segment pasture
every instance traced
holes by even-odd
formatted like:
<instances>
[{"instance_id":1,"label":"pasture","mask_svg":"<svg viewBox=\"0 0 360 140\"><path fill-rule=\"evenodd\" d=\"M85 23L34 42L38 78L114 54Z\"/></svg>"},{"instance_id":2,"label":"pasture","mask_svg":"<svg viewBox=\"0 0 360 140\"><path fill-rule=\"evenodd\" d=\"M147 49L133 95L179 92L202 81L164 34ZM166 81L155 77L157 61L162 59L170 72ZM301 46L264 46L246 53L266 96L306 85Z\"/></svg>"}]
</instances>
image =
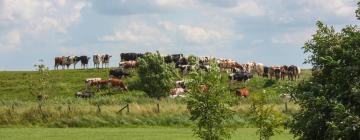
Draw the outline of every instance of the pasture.
<instances>
[{"instance_id":1,"label":"pasture","mask_svg":"<svg viewBox=\"0 0 360 140\"><path fill-rule=\"evenodd\" d=\"M13 140L20 140L24 139L31 140L61 140L65 139L70 140L97 140L101 139L112 140L124 139L129 140L170 140L199 140L193 136L190 128L152 127L143 127L141 128L80 128L61 128L63 129L55 128L0 128L0 139ZM255 128L240 128L233 135L231 140L251 140L258 139ZM288 140L293 139L292 135L285 133L284 134L276 135L271 139L282 140Z\"/></svg>"},{"instance_id":2,"label":"pasture","mask_svg":"<svg viewBox=\"0 0 360 140\"><path fill-rule=\"evenodd\" d=\"M27 84L29 82L29 77L35 78L40 75L35 72L0 72L0 126L6 127L9 126L21 126L32 127L36 126L47 127L111 127L134 126L177 126L188 127L192 125L189 119L189 114L186 108L186 99L182 98L164 98L160 100L160 113L156 113L156 106L157 100L149 97L141 90L137 84L138 77L135 72L132 72L133 76L125 79L125 84L127 84L130 91L126 92L118 90L113 90L109 94L105 88L96 94L96 96L90 99L85 99L75 98L74 94L78 91L85 89L84 79L91 77L108 78L108 69L90 69L88 70L54 70L50 71L51 81L51 93L48 100L39 104L34 96L29 93ZM284 111L284 102L279 98L278 87L285 84L290 81L284 80L277 81L255 76L254 78L245 83L233 83L230 87L235 95L235 89L242 86L248 87L250 91L250 95L265 91L268 93L267 102L273 104L278 111ZM233 97L238 99L238 105L232 108L236 112L236 122L233 124L239 127L253 127L249 124L248 115L251 104L248 98ZM289 102L287 115L294 112L298 109L296 104ZM293 82L298 82L310 76L310 70L303 70L301 79ZM119 112L126 104L130 104L129 113L125 111Z\"/></svg>"}]
</instances>

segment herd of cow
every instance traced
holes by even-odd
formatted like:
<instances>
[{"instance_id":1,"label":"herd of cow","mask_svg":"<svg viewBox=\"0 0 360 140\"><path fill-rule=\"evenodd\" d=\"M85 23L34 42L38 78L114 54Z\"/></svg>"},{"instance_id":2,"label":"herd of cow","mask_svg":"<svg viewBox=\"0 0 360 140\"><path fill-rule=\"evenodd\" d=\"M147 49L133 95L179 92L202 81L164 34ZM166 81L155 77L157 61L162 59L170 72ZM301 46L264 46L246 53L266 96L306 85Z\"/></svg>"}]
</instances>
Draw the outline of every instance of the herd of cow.
<instances>
[{"instance_id":1,"label":"herd of cow","mask_svg":"<svg viewBox=\"0 0 360 140\"><path fill-rule=\"evenodd\" d=\"M288 80L294 80L298 79L301 71L299 67L293 65L287 66L286 65L280 66L265 66L261 63L254 62L250 62L242 64L230 59L217 59L209 57L198 57L192 56L186 57L182 54L175 54L163 56L164 63L173 64L184 74L186 74L191 71L195 71L201 69L207 71L210 67L210 61L212 60L216 61L220 70L225 71L229 74L229 79L232 81L247 81L251 79L255 75L264 77L273 78L285 80L287 75ZM118 63L120 68L114 69L110 69L109 74L110 79L104 80L100 78L89 78L85 80L86 88L93 86L99 91L104 86L111 87L117 87L126 91L127 91L127 87L121 79L131 75L125 70L128 69L135 68L139 66L138 58L147 55L148 53L143 54L141 53L120 53L121 60L122 61ZM58 69L58 66L67 67L68 69L70 65L74 65L74 70L77 63L81 61L81 67L85 69L88 68L88 63L91 57L83 56L66 56L68 57L63 56L61 57L55 57L55 69ZM97 55L93 55L93 62L95 68L100 68L100 64L105 68L109 67L109 61L112 56L107 54L101 55L95 54ZM177 83L177 87L171 90L170 93L171 97L175 97L183 95L187 91L184 84L179 81ZM247 89L243 88L236 91L236 95L247 97L249 94ZM77 93L76 96L79 97L87 97L87 94L83 94Z\"/></svg>"},{"instance_id":2,"label":"herd of cow","mask_svg":"<svg viewBox=\"0 0 360 140\"><path fill-rule=\"evenodd\" d=\"M66 66L68 70L71 64L72 65L73 65L75 70L77 62L78 63L81 62L81 68L85 69L88 68L88 64L90 59L90 57L84 55L82 56L67 56L55 57L55 62L54 69L58 69L59 65L60 67L61 65L63 70ZM93 55L93 60L94 66L95 68L99 68L101 63L103 69L105 65L105 68L109 67L109 63L110 59L112 56L107 54L99 55L101 54L97 54Z\"/></svg>"}]
</instances>

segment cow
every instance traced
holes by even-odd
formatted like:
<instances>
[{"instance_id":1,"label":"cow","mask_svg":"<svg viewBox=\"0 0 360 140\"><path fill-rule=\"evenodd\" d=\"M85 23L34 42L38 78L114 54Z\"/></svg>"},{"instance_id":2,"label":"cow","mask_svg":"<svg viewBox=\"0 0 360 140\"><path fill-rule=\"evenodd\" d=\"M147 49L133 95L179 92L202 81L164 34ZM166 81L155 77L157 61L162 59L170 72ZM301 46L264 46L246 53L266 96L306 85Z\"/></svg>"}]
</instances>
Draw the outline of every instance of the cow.
<instances>
[{"instance_id":1,"label":"cow","mask_svg":"<svg viewBox=\"0 0 360 140\"><path fill-rule=\"evenodd\" d=\"M253 74L246 72L242 71L244 72L237 72L230 75L229 77L231 80L242 81L246 82L247 81L251 79L252 77L253 79Z\"/></svg>"},{"instance_id":2,"label":"cow","mask_svg":"<svg viewBox=\"0 0 360 140\"><path fill-rule=\"evenodd\" d=\"M90 57L88 57L84 55L79 57L81 64L81 68L86 69L88 68L88 64Z\"/></svg>"},{"instance_id":3,"label":"cow","mask_svg":"<svg viewBox=\"0 0 360 140\"><path fill-rule=\"evenodd\" d=\"M163 57L164 61L164 62L168 64L173 62L172 59L171 55L167 55Z\"/></svg>"},{"instance_id":4,"label":"cow","mask_svg":"<svg viewBox=\"0 0 360 140\"><path fill-rule=\"evenodd\" d=\"M285 80L286 75L288 75L288 69L289 67L285 65L284 64L281 68L280 66L280 76L282 80Z\"/></svg>"},{"instance_id":5,"label":"cow","mask_svg":"<svg viewBox=\"0 0 360 140\"><path fill-rule=\"evenodd\" d=\"M142 57L146 54L138 53L121 53L120 55L121 61L135 61L138 59L136 58Z\"/></svg>"},{"instance_id":6,"label":"cow","mask_svg":"<svg viewBox=\"0 0 360 140\"><path fill-rule=\"evenodd\" d=\"M230 72L227 70L230 70L238 66L239 65L236 61L229 59L220 59L219 61L218 59L218 64L219 68L226 71L226 72Z\"/></svg>"},{"instance_id":7,"label":"cow","mask_svg":"<svg viewBox=\"0 0 360 140\"><path fill-rule=\"evenodd\" d=\"M181 88L174 88L170 90L170 98L180 97L184 97L184 95L183 95L186 91L186 89L179 87Z\"/></svg>"},{"instance_id":8,"label":"cow","mask_svg":"<svg viewBox=\"0 0 360 140\"><path fill-rule=\"evenodd\" d=\"M247 98L249 96L249 92L248 88L244 87L237 89L236 92L237 97L238 96Z\"/></svg>"},{"instance_id":9,"label":"cow","mask_svg":"<svg viewBox=\"0 0 360 140\"><path fill-rule=\"evenodd\" d=\"M109 82L109 86L116 87L123 89L123 90L128 91L128 88L127 87L121 79L113 78L111 78L107 81Z\"/></svg>"},{"instance_id":10,"label":"cow","mask_svg":"<svg viewBox=\"0 0 360 140\"><path fill-rule=\"evenodd\" d=\"M65 65L64 61L65 57L63 56L61 57L55 57L55 62L54 69L58 69L58 68L61 64L63 70Z\"/></svg>"},{"instance_id":11,"label":"cow","mask_svg":"<svg viewBox=\"0 0 360 140\"><path fill-rule=\"evenodd\" d=\"M65 57L65 64L67 67L68 70L69 68L70 67L68 66L73 65L75 70L76 66L76 65L80 60L78 56L69 56Z\"/></svg>"},{"instance_id":12,"label":"cow","mask_svg":"<svg viewBox=\"0 0 360 140\"><path fill-rule=\"evenodd\" d=\"M281 72L280 67L276 66L272 66L271 68L270 66L269 73L270 78L271 80L273 76L274 78L275 76L276 80L280 79L280 77L281 73L279 72Z\"/></svg>"},{"instance_id":13,"label":"cow","mask_svg":"<svg viewBox=\"0 0 360 140\"><path fill-rule=\"evenodd\" d=\"M299 78L299 73L300 75L299 68L296 66L292 65L288 67L288 79L291 80L297 80L295 79Z\"/></svg>"},{"instance_id":14,"label":"cow","mask_svg":"<svg viewBox=\"0 0 360 140\"><path fill-rule=\"evenodd\" d=\"M181 80L180 81L176 81L176 87L179 88L184 88L185 89L186 88L185 83L185 81Z\"/></svg>"},{"instance_id":15,"label":"cow","mask_svg":"<svg viewBox=\"0 0 360 140\"><path fill-rule=\"evenodd\" d=\"M100 80L98 81L97 81L94 83L96 87L97 91L101 91L99 90L104 87L108 87L109 85L109 80Z\"/></svg>"},{"instance_id":16,"label":"cow","mask_svg":"<svg viewBox=\"0 0 360 140\"><path fill-rule=\"evenodd\" d=\"M267 77L268 79L269 75L269 71L270 67L266 66L264 66L264 67L263 71L264 69L263 76L263 77Z\"/></svg>"},{"instance_id":17,"label":"cow","mask_svg":"<svg viewBox=\"0 0 360 140\"><path fill-rule=\"evenodd\" d=\"M100 79L102 78L89 78L85 79L85 86L87 90L89 88L87 87L93 86L97 86L97 82L102 80Z\"/></svg>"},{"instance_id":18,"label":"cow","mask_svg":"<svg viewBox=\"0 0 360 140\"><path fill-rule=\"evenodd\" d=\"M122 77L126 77L131 75L127 72L126 72L122 69L110 69L109 73L109 77L113 77L121 79Z\"/></svg>"},{"instance_id":19,"label":"cow","mask_svg":"<svg viewBox=\"0 0 360 140\"><path fill-rule=\"evenodd\" d=\"M110 59L112 56L107 54L103 55L101 55L100 60L101 58L102 67L103 69L105 64L105 68L108 68L109 67L109 63Z\"/></svg>"},{"instance_id":20,"label":"cow","mask_svg":"<svg viewBox=\"0 0 360 140\"><path fill-rule=\"evenodd\" d=\"M264 73L264 65L261 63L255 63L255 66L256 72L258 76L262 76Z\"/></svg>"},{"instance_id":21,"label":"cow","mask_svg":"<svg viewBox=\"0 0 360 140\"><path fill-rule=\"evenodd\" d=\"M100 59L101 55L97 54L94 54L93 57L94 68L99 68L101 61L101 57Z\"/></svg>"},{"instance_id":22,"label":"cow","mask_svg":"<svg viewBox=\"0 0 360 140\"><path fill-rule=\"evenodd\" d=\"M139 66L139 62L137 61L132 60L128 61L124 61L119 63L119 67L121 67L125 69L135 68Z\"/></svg>"},{"instance_id":23,"label":"cow","mask_svg":"<svg viewBox=\"0 0 360 140\"><path fill-rule=\"evenodd\" d=\"M197 67L196 69L197 65L180 65L179 68L182 73L183 74L185 74L183 75L190 73L188 72L193 71L197 69Z\"/></svg>"},{"instance_id":24,"label":"cow","mask_svg":"<svg viewBox=\"0 0 360 140\"><path fill-rule=\"evenodd\" d=\"M90 98L94 96L94 92L77 92L76 94L75 92L75 97L80 98Z\"/></svg>"}]
</instances>

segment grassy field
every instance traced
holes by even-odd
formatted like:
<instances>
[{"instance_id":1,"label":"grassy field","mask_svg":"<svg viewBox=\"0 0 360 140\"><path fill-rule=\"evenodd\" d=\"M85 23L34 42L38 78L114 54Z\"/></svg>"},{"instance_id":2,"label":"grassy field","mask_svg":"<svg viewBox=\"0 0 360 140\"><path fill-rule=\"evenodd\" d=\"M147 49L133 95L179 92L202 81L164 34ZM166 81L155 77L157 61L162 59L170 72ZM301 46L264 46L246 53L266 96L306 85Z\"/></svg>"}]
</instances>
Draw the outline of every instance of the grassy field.
<instances>
[{"instance_id":1,"label":"grassy field","mask_svg":"<svg viewBox=\"0 0 360 140\"><path fill-rule=\"evenodd\" d=\"M56 128L0 128L0 139L3 140L24 140L22 139L31 140L91 140L117 140L121 139L126 140L183 140L199 140L194 136L193 136L190 128L176 128L150 127L144 128L60 128L62 129ZM255 128L239 128L232 136L232 140L253 140L258 139ZM293 136L287 133L277 135L271 138L277 140L289 140L293 139Z\"/></svg>"},{"instance_id":2,"label":"grassy field","mask_svg":"<svg viewBox=\"0 0 360 140\"><path fill-rule=\"evenodd\" d=\"M177 126L186 127L191 126L192 122L188 120L189 114L186 108L186 99L180 98L176 99L166 98L161 99L160 103L161 113L156 113L156 106L157 100L150 98L140 89L137 81L139 77L133 72L133 77L125 79L125 83L129 86L130 91L126 92L120 91L115 91L108 95L106 91L96 93L96 97L89 99L79 99L74 97L74 93L85 88L84 79L91 77L95 77L108 78L108 70L104 69L91 69L89 70L62 70L50 71L52 88L47 101L40 104L36 100L36 98L29 93L27 85L30 75L34 80L40 75L36 72L0 72L0 127L7 127L17 126L26 127L109 127L140 126ZM237 83L231 84L230 88L235 94L235 89L242 86L248 87L250 91L250 96L267 90L267 102L274 105L276 110L280 112L284 110L284 103L279 97L278 87L283 85L291 81L283 80L277 81L255 76L256 77L245 83ZM242 127L253 127L249 124L248 115L251 104L249 98L239 98L234 96L238 101L238 105L234 106L233 110L237 112L235 125ZM130 113L117 113L126 104L130 104ZM293 82L298 82L310 76L310 70L303 70L301 79ZM299 108L293 103L288 103L289 113L295 112ZM97 104L100 104L101 112L98 111Z\"/></svg>"}]
</instances>

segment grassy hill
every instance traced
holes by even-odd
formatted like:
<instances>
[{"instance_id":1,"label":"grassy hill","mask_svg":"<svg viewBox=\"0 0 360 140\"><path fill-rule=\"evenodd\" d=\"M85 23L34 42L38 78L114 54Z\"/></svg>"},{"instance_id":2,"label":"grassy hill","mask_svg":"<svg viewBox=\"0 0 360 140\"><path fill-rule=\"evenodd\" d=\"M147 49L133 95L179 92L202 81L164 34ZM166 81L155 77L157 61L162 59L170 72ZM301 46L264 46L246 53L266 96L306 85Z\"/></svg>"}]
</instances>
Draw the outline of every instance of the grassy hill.
<instances>
[{"instance_id":1,"label":"grassy hill","mask_svg":"<svg viewBox=\"0 0 360 140\"><path fill-rule=\"evenodd\" d=\"M59 97L73 97L76 92L85 89L85 85L84 81L86 78L99 77L104 79L108 78L108 69L90 69L88 70L54 70L50 71L50 75L51 79L52 87L50 95L49 94L50 98ZM29 76L31 76L31 79L37 79L39 75L38 72L29 71L27 72L15 72L0 72L0 99L9 100L20 100L24 101L35 100L35 99L29 92L28 83L33 81L29 80ZM245 86L249 88L251 93L261 92L264 90L271 92L275 92L275 88L290 81L287 80L269 80L268 78L264 78L255 76L256 77L245 83L236 82L229 87L233 90L241 86ZM133 92L141 92L136 82L138 78L133 70L132 74L135 75L130 78L126 78L125 82ZM309 70L303 70L299 80L291 82L297 82L302 80L308 78L311 74ZM113 94L118 94L123 93L119 91Z\"/></svg>"},{"instance_id":2,"label":"grassy hill","mask_svg":"<svg viewBox=\"0 0 360 140\"><path fill-rule=\"evenodd\" d=\"M37 102L35 97L29 93L28 86L30 81L29 76L36 80L39 75L37 72L0 72L0 127L14 126L71 127L111 127L134 126L177 126L188 127L193 123L189 120L189 113L186 108L186 99L182 98L170 99L172 98L165 98L160 101L161 114L156 112L156 106L157 100L149 97L140 89L137 81L140 78L132 71L133 76L124 80L128 86L130 91L125 92L123 91L115 90L109 95L105 89L100 92L97 92L95 97L90 99L79 99L74 97L75 92L85 89L84 79L92 77L100 77L106 79L108 76L108 70L104 69L91 69L89 70L60 70L50 71L51 82L52 88L47 101L42 103ZM309 70L303 70L300 80L295 81L281 80L271 80L257 76L246 83L238 83L231 84L230 88L233 92L235 97L238 101L238 105L234 106L233 110L237 112L234 125L241 127L251 127L248 114L250 109L251 104L249 98L241 98L235 96L235 90L240 87L245 86L249 88L250 92L250 97L254 94L261 93L264 89L268 93L267 102L273 104L276 110L280 111L284 111L284 104L279 97L278 87L289 82L298 82L304 79L309 78L311 74ZM299 108L293 103L288 103L289 110L287 114L292 113ZM130 112L128 113L118 111L128 103L130 107Z\"/></svg>"}]
</instances>

